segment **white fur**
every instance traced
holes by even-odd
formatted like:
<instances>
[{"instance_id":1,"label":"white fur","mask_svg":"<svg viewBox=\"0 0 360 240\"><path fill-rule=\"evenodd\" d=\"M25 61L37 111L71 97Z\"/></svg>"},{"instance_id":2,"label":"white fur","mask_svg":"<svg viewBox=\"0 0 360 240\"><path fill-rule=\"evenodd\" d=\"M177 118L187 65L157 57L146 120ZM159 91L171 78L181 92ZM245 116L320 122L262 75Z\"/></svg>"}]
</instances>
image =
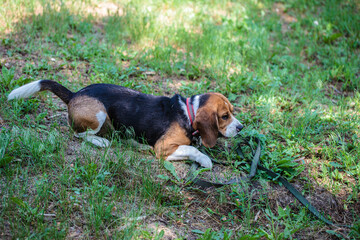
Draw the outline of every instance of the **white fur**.
<instances>
[{"instance_id":1,"label":"white fur","mask_svg":"<svg viewBox=\"0 0 360 240\"><path fill-rule=\"evenodd\" d=\"M197 94L194 98L194 99L192 103L194 111L194 118L196 115L197 111L199 107L199 102L200 96L198 95ZM188 121L190 125L190 119L188 114L187 107L186 103L183 102L179 96L179 103L181 107L184 112L184 113L188 120ZM195 119L192 120L195 121Z\"/></svg>"},{"instance_id":2,"label":"white fur","mask_svg":"<svg viewBox=\"0 0 360 240\"><path fill-rule=\"evenodd\" d=\"M104 148L109 146L110 145L110 141L105 138L100 137L95 135L89 134L88 135L82 136L81 137L83 138L87 141L99 147L100 147Z\"/></svg>"},{"instance_id":3,"label":"white fur","mask_svg":"<svg viewBox=\"0 0 360 240\"><path fill-rule=\"evenodd\" d=\"M199 107L199 103L200 97L201 96L197 95L194 97L193 104L192 102L194 111L194 116L196 116L197 111Z\"/></svg>"},{"instance_id":4,"label":"white fur","mask_svg":"<svg viewBox=\"0 0 360 240\"><path fill-rule=\"evenodd\" d=\"M94 131L93 129L94 133L94 134L98 133L105 122L106 120L107 114L105 112L101 111L99 111L96 115L97 119L99 123L99 125Z\"/></svg>"},{"instance_id":5,"label":"white fur","mask_svg":"<svg viewBox=\"0 0 360 240\"><path fill-rule=\"evenodd\" d=\"M225 134L224 136L227 137L233 137L237 135L238 133L237 129L236 127L240 125L242 125L234 116L230 116L232 117L232 122L228 125L226 129Z\"/></svg>"},{"instance_id":6,"label":"white fur","mask_svg":"<svg viewBox=\"0 0 360 240\"><path fill-rule=\"evenodd\" d=\"M41 80L39 80L27 84L18 88L13 90L8 96L8 100L10 100L20 98L27 98L41 90Z\"/></svg>"},{"instance_id":7,"label":"white fur","mask_svg":"<svg viewBox=\"0 0 360 240\"><path fill-rule=\"evenodd\" d=\"M110 141L106 139L95 135L96 134L98 133L106 120L107 115L106 114L105 112L101 111L99 111L96 115L97 121L98 119L99 124L97 128L92 130L88 130L84 132L78 133L75 134L76 137L80 137L93 144L100 147L107 147L110 145Z\"/></svg>"},{"instance_id":8,"label":"white fur","mask_svg":"<svg viewBox=\"0 0 360 240\"><path fill-rule=\"evenodd\" d=\"M190 125L190 117L189 119L187 108L186 103L184 103L181 99L179 95L178 100L180 105L182 109L183 110L186 117Z\"/></svg>"},{"instance_id":9,"label":"white fur","mask_svg":"<svg viewBox=\"0 0 360 240\"><path fill-rule=\"evenodd\" d=\"M186 145L180 145L177 150L169 156L167 158L168 161L180 160L184 160L188 159L194 161L198 163L202 166L206 168L212 168L212 163L210 158L204 154L202 153L194 147Z\"/></svg>"}]
</instances>

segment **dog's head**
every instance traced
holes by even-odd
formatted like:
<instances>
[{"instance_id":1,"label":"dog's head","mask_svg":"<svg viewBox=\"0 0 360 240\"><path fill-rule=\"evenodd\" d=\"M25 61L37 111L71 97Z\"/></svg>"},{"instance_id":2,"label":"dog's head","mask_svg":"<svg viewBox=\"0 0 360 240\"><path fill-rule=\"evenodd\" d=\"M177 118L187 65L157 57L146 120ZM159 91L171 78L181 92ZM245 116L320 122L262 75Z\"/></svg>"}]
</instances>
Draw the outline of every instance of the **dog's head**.
<instances>
[{"instance_id":1,"label":"dog's head","mask_svg":"<svg viewBox=\"0 0 360 240\"><path fill-rule=\"evenodd\" d=\"M197 111L194 123L193 125L194 129L198 130L202 139L202 142L205 147L213 147L216 143L219 133L226 137L232 137L238 134L244 126L233 116L233 107L229 101L226 97L219 93L207 93L205 102L200 105Z\"/></svg>"}]
</instances>

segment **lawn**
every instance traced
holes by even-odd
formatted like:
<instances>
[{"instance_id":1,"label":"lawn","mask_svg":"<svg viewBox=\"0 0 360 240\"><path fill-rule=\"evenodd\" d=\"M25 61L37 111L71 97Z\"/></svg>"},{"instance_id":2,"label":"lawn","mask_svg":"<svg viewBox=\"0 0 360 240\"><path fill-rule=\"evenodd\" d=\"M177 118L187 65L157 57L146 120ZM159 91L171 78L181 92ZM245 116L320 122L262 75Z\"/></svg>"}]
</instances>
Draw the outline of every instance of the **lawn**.
<instances>
[{"instance_id":1,"label":"lawn","mask_svg":"<svg viewBox=\"0 0 360 240\"><path fill-rule=\"evenodd\" d=\"M226 1L155 0L131 1L125 0L47 1L43 0L15 1L0 0L0 239L230 239L360 239L360 5L358 1L319 1L296 0L284 1L260 0ZM41 93L29 99L7 102L7 96L14 88L38 79L52 79L75 91L93 83L113 83L151 94L171 96L178 93L186 97L207 92L221 92L234 104L236 117L246 126L237 139L221 139L209 153L218 159L229 162L229 166L216 165L211 171L200 172L201 177L222 181L249 173L250 165L234 154L233 148L242 137L251 136L260 138L262 146L261 164L287 179L328 219L340 225L352 225L351 228L327 225L315 217L303 206L279 183L260 170L252 181L216 188L202 189L195 185L186 183L186 175L190 166L189 162L168 162L156 159L152 151L135 147L114 133L111 148L101 149L82 141L68 128L66 104L50 93Z\"/></svg>"}]
</instances>

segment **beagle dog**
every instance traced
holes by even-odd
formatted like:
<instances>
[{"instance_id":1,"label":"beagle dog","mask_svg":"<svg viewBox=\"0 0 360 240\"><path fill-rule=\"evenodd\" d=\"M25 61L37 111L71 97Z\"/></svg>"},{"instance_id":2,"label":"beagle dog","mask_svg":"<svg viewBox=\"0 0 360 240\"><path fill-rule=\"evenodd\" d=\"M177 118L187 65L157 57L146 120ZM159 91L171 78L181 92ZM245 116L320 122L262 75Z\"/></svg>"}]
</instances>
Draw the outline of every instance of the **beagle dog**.
<instances>
[{"instance_id":1,"label":"beagle dog","mask_svg":"<svg viewBox=\"0 0 360 240\"><path fill-rule=\"evenodd\" d=\"M8 96L8 100L19 98L26 98L38 92L46 90L51 91L67 104L68 110L68 120L76 135L95 145L105 148L111 144L106 138L100 137L110 130L117 130L123 133L127 129L132 128L136 139L153 146L157 158L164 158L168 160L180 160L187 159L198 162L202 167L211 168L212 164L210 158L203 154L194 147L190 145L195 133L200 134L204 147L213 147L216 143L218 136L231 137L236 136L243 126L233 115L233 107L225 96L219 93L207 93L185 98L177 94L172 97L148 95L121 86L110 84L96 84L90 85L75 93L69 90L57 82L49 80L39 80L27 84L12 91Z\"/></svg>"}]
</instances>

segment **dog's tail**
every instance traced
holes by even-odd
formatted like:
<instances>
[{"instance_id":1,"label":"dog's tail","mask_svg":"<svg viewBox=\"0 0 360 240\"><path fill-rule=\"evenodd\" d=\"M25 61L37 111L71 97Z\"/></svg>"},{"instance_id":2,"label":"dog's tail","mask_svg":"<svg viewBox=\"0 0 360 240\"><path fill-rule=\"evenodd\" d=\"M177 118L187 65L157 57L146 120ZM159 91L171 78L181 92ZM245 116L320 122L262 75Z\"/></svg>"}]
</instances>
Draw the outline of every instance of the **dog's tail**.
<instances>
[{"instance_id":1,"label":"dog's tail","mask_svg":"<svg viewBox=\"0 0 360 240\"><path fill-rule=\"evenodd\" d=\"M72 97L74 93L70 91L70 90L58 83L54 81L50 80L39 80L27 84L18 88L13 90L8 96L8 100L10 100L20 98L25 98L29 97L38 92L48 90L52 92L56 95L63 101L67 104L68 104Z\"/></svg>"}]
</instances>

